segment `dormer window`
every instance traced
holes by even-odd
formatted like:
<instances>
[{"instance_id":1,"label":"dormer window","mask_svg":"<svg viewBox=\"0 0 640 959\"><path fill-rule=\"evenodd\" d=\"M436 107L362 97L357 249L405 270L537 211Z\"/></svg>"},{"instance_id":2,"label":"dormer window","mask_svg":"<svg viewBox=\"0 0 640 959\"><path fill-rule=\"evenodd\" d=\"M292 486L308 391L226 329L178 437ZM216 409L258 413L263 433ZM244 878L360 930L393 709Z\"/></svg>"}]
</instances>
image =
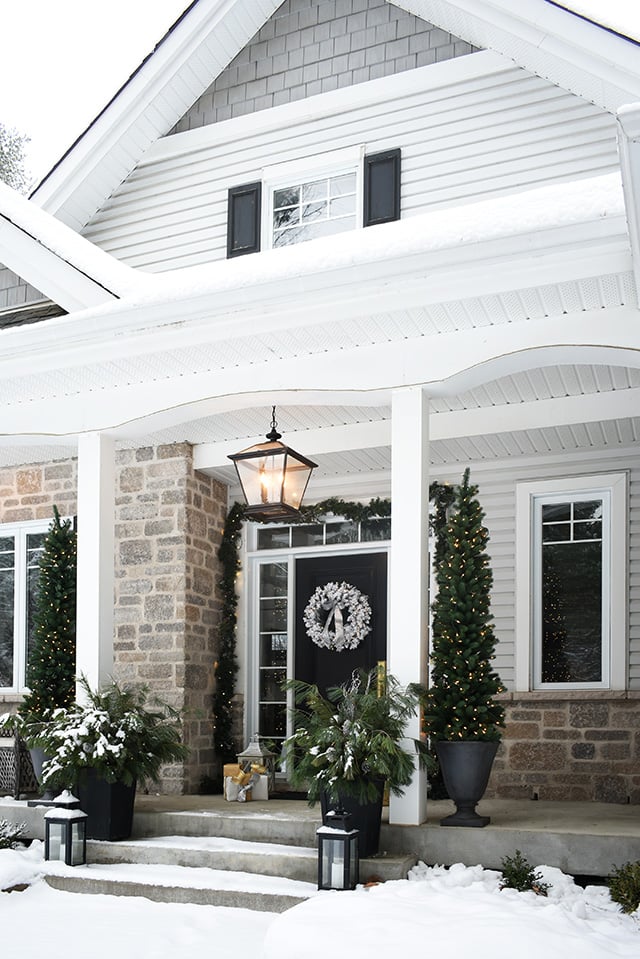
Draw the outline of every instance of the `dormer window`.
<instances>
[{"instance_id":1,"label":"dormer window","mask_svg":"<svg viewBox=\"0 0 640 959\"><path fill-rule=\"evenodd\" d=\"M267 249L289 246L310 240L400 219L400 149L364 155L362 147L325 155L315 164L308 158L264 170L262 180L230 188L227 233L227 256L232 257Z\"/></svg>"},{"instance_id":2,"label":"dormer window","mask_svg":"<svg viewBox=\"0 0 640 959\"><path fill-rule=\"evenodd\" d=\"M357 173L353 171L295 184L273 190L273 199L271 245L275 247L285 246L354 229L357 223L357 198L356 193Z\"/></svg>"}]
</instances>

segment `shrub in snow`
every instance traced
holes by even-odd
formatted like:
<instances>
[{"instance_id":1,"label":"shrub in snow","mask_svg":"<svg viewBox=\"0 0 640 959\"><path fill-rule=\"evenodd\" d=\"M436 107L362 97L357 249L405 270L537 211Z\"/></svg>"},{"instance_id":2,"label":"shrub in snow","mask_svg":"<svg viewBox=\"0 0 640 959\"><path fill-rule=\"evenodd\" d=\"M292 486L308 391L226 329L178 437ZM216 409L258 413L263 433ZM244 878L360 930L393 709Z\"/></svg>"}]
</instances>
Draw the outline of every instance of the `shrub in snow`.
<instances>
[{"instance_id":1,"label":"shrub in snow","mask_svg":"<svg viewBox=\"0 0 640 959\"><path fill-rule=\"evenodd\" d=\"M640 903L640 861L628 862L619 867L615 867L608 884L611 898L622 907L623 912L631 913L637 910Z\"/></svg>"},{"instance_id":2,"label":"shrub in snow","mask_svg":"<svg viewBox=\"0 0 640 959\"><path fill-rule=\"evenodd\" d=\"M11 849L18 845L26 827L26 823L17 824L11 823L6 820L0 820L0 849Z\"/></svg>"},{"instance_id":3,"label":"shrub in snow","mask_svg":"<svg viewBox=\"0 0 640 959\"><path fill-rule=\"evenodd\" d=\"M531 890L537 894L546 896L550 885L542 881L542 877L521 854L520 850L516 850L515 855L511 857L507 856L503 858L501 865L502 873L501 888L511 888L521 892Z\"/></svg>"}]
</instances>

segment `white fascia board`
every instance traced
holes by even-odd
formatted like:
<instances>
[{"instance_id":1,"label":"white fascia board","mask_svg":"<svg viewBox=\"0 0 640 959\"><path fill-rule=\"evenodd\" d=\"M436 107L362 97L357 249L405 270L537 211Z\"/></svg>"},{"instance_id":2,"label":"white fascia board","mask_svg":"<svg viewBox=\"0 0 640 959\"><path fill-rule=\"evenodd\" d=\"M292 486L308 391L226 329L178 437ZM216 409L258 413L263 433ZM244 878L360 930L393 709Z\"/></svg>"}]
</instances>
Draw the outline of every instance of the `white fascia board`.
<instances>
[{"instance_id":1,"label":"white fascia board","mask_svg":"<svg viewBox=\"0 0 640 959\"><path fill-rule=\"evenodd\" d=\"M575 93L613 113L624 103L640 98L640 66L637 45L567 11L538 0L454 0L394 0L396 5L479 47L498 51L520 66Z\"/></svg>"},{"instance_id":2,"label":"white fascia board","mask_svg":"<svg viewBox=\"0 0 640 959\"><path fill-rule=\"evenodd\" d=\"M104 180L102 190L105 200L133 167L156 138L164 136L278 7L282 0L252 0L248 4L242 0L198 0L164 37L153 52L139 67L35 190L31 198L45 209L79 228L83 225L76 214L65 216L65 207L72 199L75 205L98 172ZM87 191L82 220L86 221L97 210L95 196L90 199L91 189ZM200 75L203 63L211 63L211 75L203 79ZM112 152L115 162L111 173L106 165ZM162 99L163 110L152 110L154 102ZM197 69L190 70L190 63L197 64Z\"/></svg>"},{"instance_id":3,"label":"white fascia board","mask_svg":"<svg viewBox=\"0 0 640 959\"><path fill-rule=\"evenodd\" d=\"M282 359L270 356L262 363L184 376L164 377L114 388L83 392L81 402L77 395L60 396L0 407L0 435L46 434L52 437L94 430L112 430L116 435L127 436L128 426L149 416L166 413L170 416L181 406L191 419L201 403L205 415L215 411L215 399L255 393L303 393L310 390L325 396L330 403L334 392L360 392L366 406L369 392L423 385L431 395L451 395L492 379L540 366L562 363L589 363L640 368L640 331L635 310L621 308L617 310L593 310L561 318L551 317L525 323L481 328L433 337L418 337L408 341L389 342Z\"/></svg>"},{"instance_id":4,"label":"white fascia board","mask_svg":"<svg viewBox=\"0 0 640 959\"><path fill-rule=\"evenodd\" d=\"M627 105L620 109L617 119L618 129L618 141L622 175L622 180L634 272L639 306L640 306L640 102Z\"/></svg>"}]
</instances>

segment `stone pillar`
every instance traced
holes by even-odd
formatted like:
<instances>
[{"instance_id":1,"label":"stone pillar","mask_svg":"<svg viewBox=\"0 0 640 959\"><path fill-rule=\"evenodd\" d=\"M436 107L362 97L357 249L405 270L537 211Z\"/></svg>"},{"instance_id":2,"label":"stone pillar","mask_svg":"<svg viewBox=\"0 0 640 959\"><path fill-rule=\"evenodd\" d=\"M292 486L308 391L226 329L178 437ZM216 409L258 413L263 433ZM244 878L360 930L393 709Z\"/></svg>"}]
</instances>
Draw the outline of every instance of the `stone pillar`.
<instances>
[{"instance_id":1,"label":"stone pillar","mask_svg":"<svg viewBox=\"0 0 640 959\"><path fill-rule=\"evenodd\" d=\"M429 578L428 547L429 479L429 412L428 399L422 387L413 387L395 391L392 398L392 522L390 588L390 630L388 644L388 670L404 685L413 682L425 682L427 675L428 582ZM391 796L389 818L391 823L413 825L426 821L426 772L417 768L414 778L402 797ZM416 715L407 730L408 737L420 739L420 717ZM406 748L413 749L413 743Z\"/></svg>"},{"instance_id":2,"label":"stone pillar","mask_svg":"<svg viewBox=\"0 0 640 959\"><path fill-rule=\"evenodd\" d=\"M113 439L99 433L91 433L80 436L78 446L78 546L76 659L78 676L84 674L93 689L107 682L113 671L114 547L115 459Z\"/></svg>"}]
</instances>

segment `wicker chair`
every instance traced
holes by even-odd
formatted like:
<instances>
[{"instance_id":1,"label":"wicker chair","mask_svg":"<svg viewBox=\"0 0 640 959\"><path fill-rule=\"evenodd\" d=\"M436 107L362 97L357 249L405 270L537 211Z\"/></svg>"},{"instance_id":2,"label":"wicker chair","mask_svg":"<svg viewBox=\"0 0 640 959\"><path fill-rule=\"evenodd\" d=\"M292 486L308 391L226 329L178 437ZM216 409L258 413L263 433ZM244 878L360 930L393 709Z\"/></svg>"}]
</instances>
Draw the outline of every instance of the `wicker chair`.
<instances>
[{"instance_id":1,"label":"wicker chair","mask_svg":"<svg viewBox=\"0 0 640 959\"><path fill-rule=\"evenodd\" d=\"M23 794L38 792L38 783L33 768L29 751L25 743L17 735L13 735L0 737L0 795L11 793L16 800Z\"/></svg>"}]
</instances>

